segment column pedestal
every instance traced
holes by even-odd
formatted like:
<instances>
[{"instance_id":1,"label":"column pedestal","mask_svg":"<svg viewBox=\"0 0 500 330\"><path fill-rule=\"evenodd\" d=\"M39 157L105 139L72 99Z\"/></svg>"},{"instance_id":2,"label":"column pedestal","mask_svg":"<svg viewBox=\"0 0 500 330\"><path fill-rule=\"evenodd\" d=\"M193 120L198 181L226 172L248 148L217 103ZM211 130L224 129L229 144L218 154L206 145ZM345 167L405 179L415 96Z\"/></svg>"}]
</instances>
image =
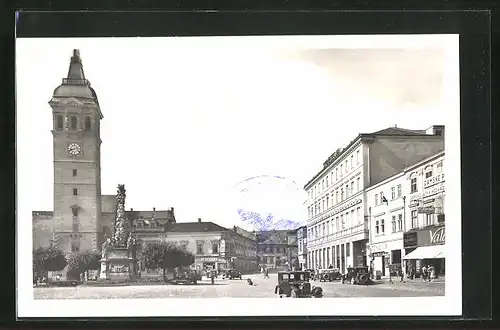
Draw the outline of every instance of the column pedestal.
<instances>
[{"instance_id":1,"label":"column pedestal","mask_svg":"<svg viewBox=\"0 0 500 330\"><path fill-rule=\"evenodd\" d=\"M137 262L136 258L129 256L129 252L127 248L123 247L113 247L108 250L106 257L100 260L101 264L101 268L100 277L101 280L106 280L122 282L127 282L138 278L137 266Z\"/></svg>"}]
</instances>

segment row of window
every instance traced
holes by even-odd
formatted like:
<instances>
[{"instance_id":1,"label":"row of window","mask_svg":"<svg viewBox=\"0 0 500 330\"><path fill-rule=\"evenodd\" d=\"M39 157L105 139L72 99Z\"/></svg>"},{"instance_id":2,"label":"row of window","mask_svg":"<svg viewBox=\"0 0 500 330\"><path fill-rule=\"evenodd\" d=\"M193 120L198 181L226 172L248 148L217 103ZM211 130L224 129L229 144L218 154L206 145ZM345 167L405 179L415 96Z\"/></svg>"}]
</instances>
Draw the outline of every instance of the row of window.
<instances>
[{"instance_id":1,"label":"row of window","mask_svg":"<svg viewBox=\"0 0 500 330\"><path fill-rule=\"evenodd\" d=\"M203 251L204 243L202 242L197 242L197 254L204 254L204 249ZM212 254L215 254L219 253L219 247L218 243L212 243Z\"/></svg>"},{"instance_id":2,"label":"row of window","mask_svg":"<svg viewBox=\"0 0 500 330\"><path fill-rule=\"evenodd\" d=\"M419 227L418 220L418 211L416 210L412 210L411 213L411 224L410 222L411 227L410 229L416 228ZM425 217L423 225L425 226L429 226L434 225L436 221L435 220L434 214L425 214Z\"/></svg>"},{"instance_id":3,"label":"row of window","mask_svg":"<svg viewBox=\"0 0 500 330\"><path fill-rule=\"evenodd\" d=\"M313 199L323 192L328 188L330 184L332 185L340 180L340 179L357 165L360 163L360 150L356 150L356 155L354 160L354 153L350 157L350 163L348 159L347 159L342 163L333 171L308 191L309 199Z\"/></svg>"},{"instance_id":4,"label":"row of window","mask_svg":"<svg viewBox=\"0 0 500 330\"><path fill-rule=\"evenodd\" d=\"M310 220L315 216L336 205L342 202L351 196L362 190L361 183L361 177L356 177L356 185L354 180L347 184L343 187L337 188L334 193L332 190L331 194L328 194L319 201L308 207L308 215Z\"/></svg>"},{"instance_id":5,"label":"row of window","mask_svg":"<svg viewBox=\"0 0 500 330\"><path fill-rule=\"evenodd\" d=\"M308 237L312 240L316 239L340 232L340 231L363 223L363 218L361 212L361 207L358 207L355 211L354 209L343 214L338 215L335 219L329 220L319 224L307 229L308 231Z\"/></svg>"},{"instance_id":6,"label":"row of window","mask_svg":"<svg viewBox=\"0 0 500 330\"><path fill-rule=\"evenodd\" d=\"M284 253L286 252L286 248L284 247L274 246L276 247L263 246L259 246L258 248L258 252L265 253Z\"/></svg>"},{"instance_id":7,"label":"row of window","mask_svg":"<svg viewBox=\"0 0 500 330\"><path fill-rule=\"evenodd\" d=\"M69 128L72 130L77 130L78 126L78 117L76 116L70 116L69 123ZM61 131L64 127L64 117L61 115L57 115L56 124L56 129ZM87 131L91 131L91 117L89 116L85 116L84 123L84 130Z\"/></svg>"},{"instance_id":8,"label":"row of window","mask_svg":"<svg viewBox=\"0 0 500 330\"><path fill-rule=\"evenodd\" d=\"M402 195L402 186L403 185L399 184L396 186L391 187L391 200L394 200L401 197ZM374 205L379 205L387 201L383 191L381 191L377 194L375 194L374 199Z\"/></svg>"},{"instance_id":9,"label":"row of window","mask_svg":"<svg viewBox=\"0 0 500 330\"><path fill-rule=\"evenodd\" d=\"M391 227L392 233L400 232L403 231L403 215L401 212L400 214L392 216ZM375 220L375 234L378 235L383 235L386 233L385 220L386 219L377 219L379 220Z\"/></svg>"}]
</instances>

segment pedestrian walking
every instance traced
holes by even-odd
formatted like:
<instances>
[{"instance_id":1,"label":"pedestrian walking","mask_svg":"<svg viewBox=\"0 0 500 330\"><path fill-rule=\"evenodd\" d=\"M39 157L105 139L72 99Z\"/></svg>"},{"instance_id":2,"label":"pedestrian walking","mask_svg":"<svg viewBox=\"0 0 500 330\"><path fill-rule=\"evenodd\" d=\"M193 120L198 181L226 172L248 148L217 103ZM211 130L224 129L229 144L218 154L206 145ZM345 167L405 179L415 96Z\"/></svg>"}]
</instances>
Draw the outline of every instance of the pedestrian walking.
<instances>
[{"instance_id":1,"label":"pedestrian walking","mask_svg":"<svg viewBox=\"0 0 500 330\"><path fill-rule=\"evenodd\" d=\"M269 278L268 269L266 269L264 273L264 278Z\"/></svg>"},{"instance_id":2,"label":"pedestrian walking","mask_svg":"<svg viewBox=\"0 0 500 330\"><path fill-rule=\"evenodd\" d=\"M211 284L213 285L215 281L215 273L216 272L212 271L210 273L211 280Z\"/></svg>"},{"instance_id":3,"label":"pedestrian walking","mask_svg":"<svg viewBox=\"0 0 500 330\"><path fill-rule=\"evenodd\" d=\"M435 268L432 264L430 267L430 270L428 271L429 275L429 282L433 281L435 278Z\"/></svg>"},{"instance_id":4,"label":"pedestrian walking","mask_svg":"<svg viewBox=\"0 0 500 330\"><path fill-rule=\"evenodd\" d=\"M422 278L424 282L427 280L427 267L424 265L422 268Z\"/></svg>"},{"instance_id":5,"label":"pedestrian walking","mask_svg":"<svg viewBox=\"0 0 500 330\"><path fill-rule=\"evenodd\" d=\"M404 282L404 273L402 269L399 269L400 282Z\"/></svg>"}]
</instances>

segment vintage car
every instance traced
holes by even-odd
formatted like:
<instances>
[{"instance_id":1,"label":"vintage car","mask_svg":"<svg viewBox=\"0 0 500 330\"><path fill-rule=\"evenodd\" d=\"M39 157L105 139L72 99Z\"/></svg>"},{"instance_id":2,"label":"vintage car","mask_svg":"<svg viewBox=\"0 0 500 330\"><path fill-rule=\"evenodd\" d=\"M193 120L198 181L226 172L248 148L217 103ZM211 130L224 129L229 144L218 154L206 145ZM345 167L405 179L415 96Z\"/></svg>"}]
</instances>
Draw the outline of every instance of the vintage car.
<instances>
[{"instance_id":1,"label":"vintage car","mask_svg":"<svg viewBox=\"0 0 500 330\"><path fill-rule=\"evenodd\" d=\"M310 279L314 279L315 271L314 269L306 269L305 271L310 273Z\"/></svg>"},{"instance_id":2,"label":"vintage car","mask_svg":"<svg viewBox=\"0 0 500 330\"><path fill-rule=\"evenodd\" d=\"M234 279L239 278L237 279L242 279L242 273L235 269L227 269L223 274L223 279L227 278L228 279Z\"/></svg>"},{"instance_id":3,"label":"vintage car","mask_svg":"<svg viewBox=\"0 0 500 330\"><path fill-rule=\"evenodd\" d=\"M347 269L347 273L343 276L342 281L342 283L349 282L347 283L364 285L373 284L373 282L369 275L368 267L364 266L360 267L350 267Z\"/></svg>"},{"instance_id":4,"label":"vintage car","mask_svg":"<svg viewBox=\"0 0 500 330\"><path fill-rule=\"evenodd\" d=\"M338 268L334 268L332 269L326 269L322 270L319 274L319 280L322 281L326 282L326 281L330 282L341 279L342 276L339 269Z\"/></svg>"},{"instance_id":5,"label":"vintage car","mask_svg":"<svg viewBox=\"0 0 500 330\"><path fill-rule=\"evenodd\" d=\"M173 280L172 278L172 283L177 284L195 284L202 279L201 274L199 271L193 270L178 270L174 275Z\"/></svg>"},{"instance_id":6,"label":"vintage car","mask_svg":"<svg viewBox=\"0 0 500 330\"><path fill-rule=\"evenodd\" d=\"M310 277L310 273L307 271L282 271L278 273L278 283L275 288L275 294L279 296L280 298L284 297L299 298L308 298L312 297L321 298L322 296L322 289L319 287L312 287L309 281Z\"/></svg>"}]
</instances>

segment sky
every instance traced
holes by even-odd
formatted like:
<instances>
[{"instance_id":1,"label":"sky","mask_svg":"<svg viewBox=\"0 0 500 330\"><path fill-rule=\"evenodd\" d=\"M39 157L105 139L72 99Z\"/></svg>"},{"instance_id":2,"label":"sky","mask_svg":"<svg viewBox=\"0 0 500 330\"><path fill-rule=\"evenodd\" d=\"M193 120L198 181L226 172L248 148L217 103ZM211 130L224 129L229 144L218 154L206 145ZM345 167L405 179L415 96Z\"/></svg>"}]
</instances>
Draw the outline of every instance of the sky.
<instances>
[{"instance_id":1,"label":"sky","mask_svg":"<svg viewBox=\"0 0 500 330\"><path fill-rule=\"evenodd\" d=\"M127 191L126 208L150 210L174 207L178 222L195 221L198 217L228 227L236 225L252 230L240 220L237 209L245 209L305 223L308 212L303 204L307 196L302 187L322 168L323 162L337 149L345 146L360 133L369 133L396 125L403 128L424 129L436 124L445 124L449 114L445 64L450 51L450 42L443 42L442 36L367 37L269 37L107 38L16 39L16 71L18 198L29 221L31 210L53 210L53 194L52 116L48 101L67 73L73 49L79 49L86 77L95 89L104 118L101 123L102 152L101 161L102 194L115 194L117 184L125 184Z\"/></svg>"}]
</instances>

